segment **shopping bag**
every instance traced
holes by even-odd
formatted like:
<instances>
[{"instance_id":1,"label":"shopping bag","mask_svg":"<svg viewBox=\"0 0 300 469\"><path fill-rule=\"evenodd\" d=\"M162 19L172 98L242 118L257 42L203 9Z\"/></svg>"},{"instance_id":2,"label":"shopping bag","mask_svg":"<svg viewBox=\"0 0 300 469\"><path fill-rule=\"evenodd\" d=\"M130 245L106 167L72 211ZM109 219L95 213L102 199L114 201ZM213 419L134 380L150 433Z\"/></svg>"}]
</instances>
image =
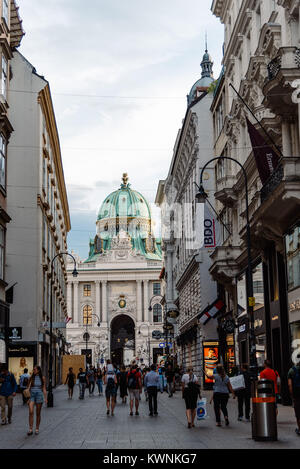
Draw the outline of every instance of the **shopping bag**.
<instances>
[{"instance_id":1,"label":"shopping bag","mask_svg":"<svg viewBox=\"0 0 300 469\"><path fill-rule=\"evenodd\" d=\"M197 406L197 420L205 420L207 417L207 412L206 408L207 400L206 398L202 398L202 399L198 401Z\"/></svg>"},{"instance_id":2,"label":"shopping bag","mask_svg":"<svg viewBox=\"0 0 300 469\"><path fill-rule=\"evenodd\" d=\"M240 390L245 389L245 382L244 375L240 374L242 375L235 376L230 378L230 382L232 387L234 391L236 391Z\"/></svg>"}]
</instances>

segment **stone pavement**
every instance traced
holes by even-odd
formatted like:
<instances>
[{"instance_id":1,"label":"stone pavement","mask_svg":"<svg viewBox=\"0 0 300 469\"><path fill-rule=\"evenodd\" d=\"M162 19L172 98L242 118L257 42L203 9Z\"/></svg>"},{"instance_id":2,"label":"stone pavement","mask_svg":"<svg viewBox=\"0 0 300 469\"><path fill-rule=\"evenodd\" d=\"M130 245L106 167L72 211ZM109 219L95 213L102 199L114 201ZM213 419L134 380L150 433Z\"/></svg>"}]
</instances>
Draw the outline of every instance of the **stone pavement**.
<instances>
[{"instance_id":1,"label":"stone pavement","mask_svg":"<svg viewBox=\"0 0 300 469\"><path fill-rule=\"evenodd\" d=\"M140 408L140 416L129 417L128 405L121 404L119 398L114 417L106 416L105 398L96 394L91 398L87 396L84 401L78 400L78 390L76 385L73 400L68 400L66 386L61 386L54 391L54 401L55 407L51 409L43 408L42 413L42 421L39 435L27 436L28 426L28 407L22 405L20 394L15 399L12 425L0 426L0 449L135 449L139 448L148 449L247 449L260 448L275 449L298 449L300 445L300 439L294 432L296 426L293 408L279 406L278 429L279 442L255 443L251 438L251 423L237 422L237 401L231 399L229 405L230 426L219 428L215 426L213 407L208 404L209 419L197 423L195 428L191 429L187 428L184 402L181 397L181 392L177 392L171 399L166 393L159 395L159 415L152 418L148 416L148 407L143 393ZM205 397L210 397L209 393L204 393Z\"/></svg>"}]
</instances>

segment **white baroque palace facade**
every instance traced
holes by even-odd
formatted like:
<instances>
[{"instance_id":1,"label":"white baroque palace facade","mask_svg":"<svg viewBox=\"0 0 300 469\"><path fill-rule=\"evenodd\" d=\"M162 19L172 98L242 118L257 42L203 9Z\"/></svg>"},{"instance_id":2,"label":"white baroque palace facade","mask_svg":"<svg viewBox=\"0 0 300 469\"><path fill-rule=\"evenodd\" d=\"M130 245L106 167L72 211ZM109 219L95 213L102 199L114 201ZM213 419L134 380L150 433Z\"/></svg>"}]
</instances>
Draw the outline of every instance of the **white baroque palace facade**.
<instances>
[{"instance_id":1,"label":"white baroque palace facade","mask_svg":"<svg viewBox=\"0 0 300 469\"><path fill-rule=\"evenodd\" d=\"M163 331L163 313L160 275L162 266L160 241L153 237L152 231L150 207L142 195L131 189L126 176L124 176L121 188L108 196L104 201L100 210L97 222L97 233L95 239L90 241L90 249L89 258L83 262L76 255L78 276L75 280L72 275L73 265L71 258L68 267L68 314L71 320L67 325L67 339L70 344L70 353L88 356L88 363L105 363L109 357L117 365L123 364L128 365L132 359L136 359L141 363L147 364L156 360L160 353L159 342L151 337L153 331Z\"/></svg>"}]
</instances>

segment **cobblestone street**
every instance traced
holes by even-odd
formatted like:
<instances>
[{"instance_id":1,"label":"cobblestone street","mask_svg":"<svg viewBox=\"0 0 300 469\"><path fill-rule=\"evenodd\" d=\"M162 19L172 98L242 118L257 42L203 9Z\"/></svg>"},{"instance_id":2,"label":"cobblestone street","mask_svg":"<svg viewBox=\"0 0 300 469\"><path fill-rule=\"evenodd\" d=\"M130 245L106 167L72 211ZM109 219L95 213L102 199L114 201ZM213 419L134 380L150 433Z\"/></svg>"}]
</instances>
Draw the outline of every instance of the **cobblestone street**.
<instances>
[{"instance_id":1,"label":"cobblestone street","mask_svg":"<svg viewBox=\"0 0 300 469\"><path fill-rule=\"evenodd\" d=\"M87 395L84 401L79 400L76 388L73 400L67 400L67 389L62 386L55 390L54 397L55 407L51 409L44 408L42 412L42 421L39 435L27 436L28 426L28 411L27 406L22 406L20 394L15 398L12 425L0 426L0 449L29 449L33 448L46 449L173 449L226 449L262 448L271 449L298 449L300 442L299 438L295 433L295 422L293 408L279 406L278 429L279 442L255 443L251 438L251 424L237 421L237 401L230 400L229 407L230 426L219 428L215 426L213 407L208 405L209 418L205 421L197 422L195 429L187 429L184 402L181 398L181 393L177 392L171 399L167 394L159 395L159 415L152 418L148 416L148 407L143 393L140 408L140 416L130 417L128 406L118 402L114 417L106 416L105 398L95 394L91 399Z\"/></svg>"}]
</instances>

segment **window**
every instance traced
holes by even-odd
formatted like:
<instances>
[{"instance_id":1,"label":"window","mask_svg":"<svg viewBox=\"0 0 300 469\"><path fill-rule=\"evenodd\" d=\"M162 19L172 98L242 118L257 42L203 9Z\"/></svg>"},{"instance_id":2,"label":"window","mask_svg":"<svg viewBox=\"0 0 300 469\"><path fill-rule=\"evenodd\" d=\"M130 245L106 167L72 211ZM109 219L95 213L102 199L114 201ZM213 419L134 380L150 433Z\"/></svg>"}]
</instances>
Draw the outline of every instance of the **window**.
<instances>
[{"instance_id":1,"label":"window","mask_svg":"<svg viewBox=\"0 0 300 469\"><path fill-rule=\"evenodd\" d=\"M86 284L85 286L84 284L84 296L86 297L90 297L91 295L91 286L90 284Z\"/></svg>"},{"instance_id":2,"label":"window","mask_svg":"<svg viewBox=\"0 0 300 469\"><path fill-rule=\"evenodd\" d=\"M6 186L6 141L2 134L0 134L0 184L5 190Z\"/></svg>"},{"instance_id":3,"label":"window","mask_svg":"<svg viewBox=\"0 0 300 469\"><path fill-rule=\"evenodd\" d=\"M3 279L4 279L4 259L5 241L5 232L3 227L1 225L0 228L0 278Z\"/></svg>"},{"instance_id":4,"label":"window","mask_svg":"<svg viewBox=\"0 0 300 469\"><path fill-rule=\"evenodd\" d=\"M291 290L300 286L300 226L297 226L290 235L286 236L286 252L288 271L288 289Z\"/></svg>"},{"instance_id":5,"label":"window","mask_svg":"<svg viewBox=\"0 0 300 469\"><path fill-rule=\"evenodd\" d=\"M6 58L2 55L2 73L1 88L1 92L4 97L7 98L7 85L8 67L8 62Z\"/></svg>"},{"instance_id":6,"label":"window","mask_svg":"<svg viewBox=\"0 0 300 469\"><path fill-rule=\"evenodd\" d=\"M158 323L162 322L162 306L159 304L155 304L153 308L153 321L154 323Z\"/></svg>"},{"instance_id":7,"label":"window","mask_svg":"<svg viewBox=\"0 0 300 469\"><path fill-rule=\"evenodd\" d=\"M92 307L88 305L85 305L83 309L83 324L86 325L91 325L92 323Z\"/></svg>"},{"instance_id":8,"label":"window","mask_svg":"<svg viewBox=\"0 0 300 469\"><path fill-rule=\"evenodd\" d=\"M153 294L156 295L160 295L161 293L161 284L159 283L154 283L153 286Z\"/></svg>"},{"instance_id":9,"label":"window","mask_svg":"<svg viewBox=\"0 0 300 469\"><path fill-rule=\"evenodd\" d=\"M2 16L5 20L8 26L8 0L2 0Z\"/></svg>"}]
</instances>

